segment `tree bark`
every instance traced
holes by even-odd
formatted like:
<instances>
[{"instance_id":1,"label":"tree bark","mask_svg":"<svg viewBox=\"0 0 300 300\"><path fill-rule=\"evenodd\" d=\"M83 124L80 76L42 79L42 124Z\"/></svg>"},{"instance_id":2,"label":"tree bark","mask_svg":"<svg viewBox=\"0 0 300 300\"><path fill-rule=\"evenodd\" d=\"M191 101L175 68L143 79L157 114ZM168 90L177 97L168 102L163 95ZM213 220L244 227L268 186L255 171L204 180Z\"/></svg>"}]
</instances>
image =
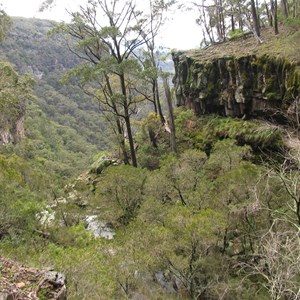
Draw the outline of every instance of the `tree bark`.
<instances>
[{"instance_id":1,"label":"tree bark","mask_svg":"<svg viewBox=\"0 0 300 300\"><path fill-rule=\"evenodd\" d=\"M165 92L168 106L169 116L170 128L171 132L170 133L170 143L171 151L177 154L176 136L174 118L173 110L172 99L168 80L166 77L163 79Z\"/></svg>"},{"instance_id":2,"label":"tree bark","mask_svg":"<svg viewBox=\"0 0 300 300\"><path fill-rule=\"evenodd\" d=\"M288 6L287 0L281 0L281 5L284 18L287 19L289 15Z\"/></svg>"},{"instance_id":3,"label":"tree bark","mask_svg":"<svg viewBox=\"0 0 300 300\"><path fill-rule=\"evenodd\" d=\"M242 32L244 28L244 25L242 17L242 11L240 1L238 1L238 6L239 20L238 18L239 28Z\"/></svg>"},{"instance_id":4,"label":"tree bark","mask_svg":"<svg viewBox=\"0 0 300 300\"><path fill-rule=\"evenodd\" d=\"M278 13L277 4L277 0L275 0L274 3L274 30L275 34L278 34L279 33L278 26Z\"/></svg>"},{"instance_id":5,"label":"tree bark","mask_svg":"<svg viewBox=\"0 0 300 300\"><path fill-rule=\"evenodd\" d=\"M165 119L163 115L160 99L159 94L159 88L158 81L156 78L155 83L156 99L155 97L156 101L156 105L158 109L158 114L159 112L160 119L163 125L165 123Z\"/></svg>"},{"instance_id":6,"label":"tree bark","mask_svg":"<svg viewBox=\"0 0 300 300\"><path fill-rule=\"evenodd\" d=\"M152 97L153 101L154 111L157 115L158 112L156 98L156 93L155 80L153 80L152 83Z\"/></svg>"},{"instance_id":7,"label":"tree bark","mask_svg":"<svg viewBox=\"0 0 300 300\"><path fill-rule=\"evenodd\" d=\"M254 29L255 30L258 37L260 37L260 31L258 18L257 13L255 2L254 0L251 0L251 9L252 17L253 21Z\"/></svg>"},{"instance_id":8,"label":"tree bark","mask_svg":"<svg viewBox=\"0 0 300 300\"><path fill-rule=\"evenodd\" d=\"M266 2L265 0L265 6L267 15L269 22L270 27L273 27L273 21L272 12L271 14L267 3Z\"/></svg>"},{"instance_id":9,"label":"tree bark","mask_svg":"<svg viewBox=\"0 0 300 300\"><path fill-rule=\"evenodd\" d=\"M235 30L235 26L234 17L235 16L231 15L231 31L234 32Z\"/></svg>"},{"instance_id":10,"label":"tree bark","mask_svg":"<svg viewBox=\"0 0 300 300\"><path fill-rule=\"evenodd\" d=\"M294 8L294 18L297 18L298 16L298 10L299 0L294 0L294 4L293 2Z\"/></svg>"},{"instance_id":11,"label":"tree bark","mask_svg":"<svg viewBox=\"0 0 300 300\"><path fill-rule=\"evenodd\" d=\"M126 149L124 134L124 133L120 119L117 117L118 111L116 106L115 103L112 102L112 104L115 115L117 130L118 137L116 138L120 139L120 140L119 144L123 155L123 161L125 165L128 165L129 164L129 160L128 155ZM113 95L113 91L110 82L109 76L106 73L105 75L105 79L109 94L112 98Z\"/></svg>"},{"instance_id":12,"label":"tree bark","mask_svg":"<svg viewBox=\"0 0 300 300\"><path fill-rule=\"evenodd\" d=\"M120 74L120 82L121 86L122 94L124 97L124 101L123 105L124 111L124 118L126 127L128 142L129 140L130 152L131 156L132 166L137 167L137 163L135 150L133 137L130 119L130 115L129 111L127 95L126 87L125 78L124 74Z\"/></svg>"}]
</instances>

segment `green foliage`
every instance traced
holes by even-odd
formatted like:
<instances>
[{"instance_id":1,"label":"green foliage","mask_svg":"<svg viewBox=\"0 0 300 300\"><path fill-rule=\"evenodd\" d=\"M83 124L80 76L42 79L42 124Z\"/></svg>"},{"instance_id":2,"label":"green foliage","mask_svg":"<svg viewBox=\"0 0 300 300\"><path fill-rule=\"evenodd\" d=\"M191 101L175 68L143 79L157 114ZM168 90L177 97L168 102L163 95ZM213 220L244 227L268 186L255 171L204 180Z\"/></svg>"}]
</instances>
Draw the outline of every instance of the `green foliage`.
<instances>
[{"instance_id":1,"label":"green foliage","mask_svg":"<svg viewBox=\"0 0 300 300\"><path fill-rule=\"evenodd\" d=\"M154 113L151 113L139 123L140 128L136 138L139 148L137 153L137 157L139 164L142 168L146 168L150 170L158 169L159 163L160 157L164 155L168 152L169 146L169 142L168 135L165 131L160 119L158 115Z\"/></svg>"},{"instance_id":2,"label":"green foliage","mask_svg":"<svg viewBox=\"0 0 300 300\"><path fill-rule=\"evenodd\" d=\"M37 170L34 170L29 163L16 155L7 156L3 155L0 155L0 186L1 192L0 203L1 207L0 220L0 239L7 235L11 236L22 233L32 233L33 231L39 225L35 216L41 209L44 199L37 193L35 191L36 186L45 184L48 178Z\"/></svg>"},{"instance_id":3,"label":"green foliage","mask_svg":"<svg viewBox=\"0 0 300 300\"><path fill-rule=\"evenodd\" d=\"M248 146L237 146L236 141L231 139L225 139L215 143L208 161L205 166L206 170L207 170L211 177L217 177L230 171L234 169L240 165L243 160L250 159L251 155L251 148Z\"/></svg>"},{"instance_id":4,"label":"green foliage","mask_svg":"<svg viewBox=\"0 0 300 300\"><path fill-rule=\"evenodd\" d=\"M203 116L196 121L191 111L184 111L179 114L178 132L179 130L179 139L182 129L183 131L183 143L181 138L179 141L183 144L181 147L194 146L208 153L210 153L215 143L221 139L234 139L240 145L250 145L255 154L260 154L265 151L280 151L283 147L283 130L279 127L253 120L247 121L235 119L210 116Z\"/></svg>"},{"instance_id":5,"label":"green foliage","mask_svg":"<svg viewBox=\"0 0 300 300\"><path fill-rule=\"evenodd\" d=\"M96 187L96 195L95 195L97 207L100 207L101 215L106 220L112 222L118 222L122 224L128 224L137 214L144 197L144 187L147 174L145 170L140 169L123 165L125 166L110 167L102 174L100 183Z\"/></svg>"},{"instance_id":6,"label":"green foliage","mask_svg":"<svg viewBox=\"0 0 300 300\"><path fill-rule=\"evenodd\" d=\"M0 46L1 54L16 66L19 73L29 73L35 78L36 82L34 89L35 98L34 103L45 113L46 117L62 126L66 129L71 128L77 131L81 137L74 138L74 134L68 138L75 140L84 139L90 144L89 148L94 145L101 149L105 149L108 143L107 138L108 134L106 121L101 117L98 111L98 105L89 97L83 93L77 82L69 82L68 85L62 85L60 81L65 71L79 64L79 59L66 49L64 41L53 37L51 39L47 37L47 32L56 25L54 22L44 20L20 18L12 18L13 22L12 32ZM92 152L86 156L92 156Z\"/></svg>"},{"instance_id":7,"label":"green foliage","mask_svg":"<svg viewBox=\"0 0 300 300\"><path fill-rule=\"evenodd\" d=\"M209 156L197 149L189 149L181 152L179 156L170 155L160 158L158 170L149 171L129 166L110 166L102 170L101 174L93 175L94 192L87 192L88 186L85 181L73 185L78 191L89 194L90 207L83 210L68 203L59 205L57 212L78 221L62 227L59 223L49 228L50 239L44 240L35 236L31 244L10 239L2 243L5 252L36 264L50 265L67 274L70 297L75 299L104 297L108 299L125 299L136 297L147 297L153 299L192 299L198 296L214 299L226 298L267 299L266 290L259 290L259 284L255 278L244 279L239 264L255 257L262 237L269 229L269 225L279 213L271 213L288 209L287 196L278 177L273 173L268 172L264 166L258 166L249 161L252 150L248 145L240 146L236 140L227 138L219 140L216 137ZM83 214L97 211L100 221L110 222L116 232L115 239L108 241L92 238L82 224ZM16 176L6 168L7 176ZM70 184L69 191L73 191Z\"/></svg>"},{"instance_id":8,"label":"green foliage","mask_svg":"<svg viewBox=\"0 0 300 300\"><path fill-rule=\"evenodd\" d=\"M1 9L0 12L0 42L2 42L5 38L10 30L12 25L12 21L10 17Z\"/></svg>"},{"instance_id":9,"label":"green foliage","mask_svg":"<svg viewBox=\"0 0 300 300\"><path fill-rule=\"evenodd\" d=\"M299 29L300 25L300 17L296 18L288 17L285 21L284 19L284 23L289 27L291 27L295 29Z\"/></svg>"},{"instance_id":10,"label":"green foliage","mask_svg":"<svg viewBox=\"0 0 300 300\"><path fill-rule=\"evenodd\" d=\"M270 299L270 291L261 289L261 275L247 273L251 268L260 267L261 259L266 252L269 242L276 241L265 237L281 236L280 244L285 256L284 263L295 260L294 252L288 253L289 239L278 233L285 232L295 237L299 226L294 226L296 212L290 208L298 202L297 172L284 170L280 173L267 169L264 164L256 165L254 156L265 151L274 156L281 150L283 130L257 121L247 121L211 116L196 118L191 111L179 109L175 113L179 155L169 154L168 134L164 130L157 115L151 114L139 123L140 131L136 138L138 149L138 161L143 168L136 168L126 165L116 165L115 161L102 159L107 153L100 152L95 156L103 141L97 142L97 131L104 131L92 104L82 101L79 89L74 86L64 88L57 79L61 72L52 72L48 64L43 70L44 74L36 89L38 97L28 102L26 119L27 137L16 145L0 146L0 239L1 253L36 266L50 267L67 274L69 299ZM85 216L92 213L98 215L99 221L109 223L117 235L111 241L93 238L86 230L84 220ZM0 69L2 89L6 88L5 84L19 82L20 78L10 65L3 63ZM56 221L51 224L39 224L38 217L47 202L53 203L53 197L56 201L56 207L47 210L56 212ZM60 198L60 187L89 163L93 155L95 162L91 171L85 173L64 188L67 202ZM2 101L2 108L12 112L17 99L11 89L7 94L12 101ZM109 62L105 59L91 75L90 69L77 69L86 72L85 76L98 76ZM137 70L132 62L111 67L121 72L125 67ZM116 92L112 100L117 104L125 99ZM105 34L117 37L117 31L105 27ZM290 223L278 226L275 220L287 218ZM21 19L21 23L34 34L34 28ZM155 72L150 68L146 77L156 77ZM19 44L26 43L25 33ZM72 95L75 101L68 100L67 94ZM44 28L44 21L35 20ZM262 273L268 267L263 264ZM292 277L293 285L298 278Z\"/></svg>"},{"instance_id":11,"label":"green foliage","mask_svg":"<svg viewBox=\"0 0 300 300\"><path fill-rule=\"evenodd\" d=\"M86 247L90 244L92 243L92 238L91 234L87 231L83 223L79 223L79 224L73 226L65 227L60 227L50 228L51 240L54 244L63 246L64 247L73 247L82 248Z\"/></svg>"},{"instance_id":12,"label":"green foliage","mask_svg":"<svg viewBox=\"0 0 300 300\"><path fill-rule=\"evenodd\" d=\"M20 115L24 114L25 106L25 102L28 98L32 97L31 92L32 87L34 82L32 78L27 75L19 76L10 63L2 61L0 63L0 124L2 128L7 129L12 126L16 120Z\"/></svg>"},{"instance_id":13,"label":"green foliage","mask_svg":"<svg viewBox=\"0 0 300 300\"><path fill-rule=\"evenodd\" d=\"M231 31L228 32L228 37L229 35L230 39L234 39L239 38L245 35L245 32L240 29L235 29L237 30Z\"/></svg>"}]
</instances>

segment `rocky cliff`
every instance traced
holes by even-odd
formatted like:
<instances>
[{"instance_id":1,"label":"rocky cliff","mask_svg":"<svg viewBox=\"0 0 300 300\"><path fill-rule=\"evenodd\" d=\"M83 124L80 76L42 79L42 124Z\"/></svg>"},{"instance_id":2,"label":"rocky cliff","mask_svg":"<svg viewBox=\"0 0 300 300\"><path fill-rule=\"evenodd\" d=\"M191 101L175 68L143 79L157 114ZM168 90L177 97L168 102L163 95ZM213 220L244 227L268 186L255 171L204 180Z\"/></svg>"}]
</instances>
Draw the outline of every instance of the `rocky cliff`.
<instances>
[{"instance_id":1,"label":"rocky cliff","mask_svg":"<svg viewBox=\"0 0 300 300\"><path fill-rule=\"evenodd\" d=\"M298 105L300 94L300 78L299 67L300 57L295 56L291 59L278 51L267 47L272 41L267 41L265 45L250 49L254 39L249 43L251 36L247 38L212 46L207 49L173 53L173 59L175 66L175 72L174 83L178 106L185 105L193 109L198 114L204 114L215 113L226 116L250 116L265 115L279 119L297 119Z\"/></svg>"},{"instance_id":2,"label":"rocky cliff","mask_svg":"<svg viewBox=\"0 0 300 300\"><path fill-rule=\"evenodd\" d=\"M24 127L25 113L26 104L25 101L21 101L19 104L18 110L16 114L12 119L8 114L4 113L0 113L0 145L3 144L14 143L21 139L25 137L25 131Z\"/></svg>"},{"instance_id":3,"label":"rocky cliff","mask_svg":"<svg viewBox=\"0 0 300 300\"><path fill-rule=\"evenodd\" d=\"M0 60L0 145L18 141L25 136L24 127L24 123L26 108L26 102L29 97L33 83L32 79L28 75L19 76L10 63Z\"/></svg>"}]
</instances>

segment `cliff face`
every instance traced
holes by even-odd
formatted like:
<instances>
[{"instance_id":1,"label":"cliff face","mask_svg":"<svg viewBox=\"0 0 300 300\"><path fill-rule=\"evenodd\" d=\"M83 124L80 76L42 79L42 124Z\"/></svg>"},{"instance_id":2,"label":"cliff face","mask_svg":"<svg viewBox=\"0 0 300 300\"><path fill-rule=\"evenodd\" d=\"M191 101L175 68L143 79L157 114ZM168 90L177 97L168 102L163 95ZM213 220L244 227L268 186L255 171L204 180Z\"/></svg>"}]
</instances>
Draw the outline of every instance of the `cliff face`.
<instances>
[{"instance_id":1,"label":"cliff face","mask_svg":"<svg viewBox=\"0 0 300 300\"><path fill-rule=\"evenodd\" d=\"M3 144L14 143L25 137L24 122L25 118L26 104L22 99L18 105L18 109L13 113L15 114L9 114L4 112L0 114L0 145Z\"/></svg>"},{"instance_id":2,"label":"cliff face","mask_svg":"<svg viewBox=\"0 0 300 300\"><path fill-rule=\"evenodd\" d=\"M300 89L300 77L295 64L281 57L276 57L265 54L261 56L254 55L232 56L225 56L217 58L208 59L202 59L201 53L178 52L173 54L173 59L175 66L175 72L174 82L177 101L177 105L185 105L193 109L198 114L203 114L216 113L226 116L255 116L261 114L287 116L295 118L296 104L299 99Z\"/></svg>"},{"instance_id":3,"label":"cliff face","mask_svg":"<svg viewBox=\"0 0 300 300\"><path fill-rule=\"evenodd\" d=\"M29 98L31 92L31 88L33 84L33 80L26 75L20 77L18 74L10 63L0 60L0 144L14 143L25 136L24 129L24 123L26 108L26 99Z\"/></svg>"}]
</instances>

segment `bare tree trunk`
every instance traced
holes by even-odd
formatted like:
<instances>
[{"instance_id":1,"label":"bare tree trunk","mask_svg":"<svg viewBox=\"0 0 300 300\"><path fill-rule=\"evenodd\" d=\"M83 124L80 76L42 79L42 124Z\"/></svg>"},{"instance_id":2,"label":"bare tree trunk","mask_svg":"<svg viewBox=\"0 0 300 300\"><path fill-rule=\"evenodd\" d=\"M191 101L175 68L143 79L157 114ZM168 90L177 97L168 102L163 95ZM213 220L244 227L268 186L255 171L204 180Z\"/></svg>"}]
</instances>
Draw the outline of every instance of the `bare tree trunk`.
<instances>
[{"instance_id":1,"label":"bare tree trunk","mask_svg":"<svg viewBox=\"0 0 300 300\"><path fill-rule=\"evenodd\" d=\"M170 141L171 151L172 151L177 154L176 138L175 127L173 110L172 99L168 80L165 76L165 78L163 78L165 92L167 101L169 114L170 130Z\"/></svg>"},{"instance_id":2,"label":"bare tree trunk","mask_svg":"<svg viewBox=\"0 0 300 300\"><path fill-rule=\"evenodd\" d=\"M281 5L284 18L287 19L289 15L288 6L287 0L281 0Z\"/></svg>"},{"instance_id":3,"label":"bare tree trunk","mask_svg":"<svg viewBox=\"0 0 300 300\"><path fill-rule=\"evenodd\" d=\"M214 37L210 34L209 27L207 23L206 16L204 1L202 0L202 7L203 21L206 32L209 38L211 44L214 44Z\"/></svg>"},{"instance_id":4,"label":"bare tree trunk","mask_svg":"<svg viewBox=\"0 0 300 300\"><path fill-rule=\"evenodd\" d=\"M221 21L222 34L223 38L222 41L225 41L226 37L226 28L225 23L224 12L224 8L222 4L222 1L220 1L221 9L220 15Z\"/></svg>"},{"instance_id":5,"label":"bare tree trunk","mask_svg":"<svg viewBox=\"0 0 300 300\"><path fill-rule=\"evenodd\" d=\"M215 8L214 12L214 16L216 19L216 25L217 31L218 41L222 41L223 36L222 33L221 11L221 9L219 5L219 1L217 0L215 0L214 3Z\"/></svg>"},{"instance_id":6,"label":"bare tree trunk","mask_svg":"<svg viewBox=\"0 0 300 300\"><path fill-rule=\"evenodd\" d=\"M120 81L123 97L124 95L124 101L123 105L124 111L124 117L126 128L128 140L129 141L130 151L132 163L132 166L137 167L137 163L135 150L133 137L130 119L130 115L128 105L127 93L126 88L125 79L124 74L121 74L120 77Z\"/></svg>"},{"instance_id":7,"label":"bare tree trunk","mask_svg":"<svg viewBox=\"0 0 300 300\"><path fill-rule=\"evenodd\" d=\"M274 23L274 30L275 34L278 34L279 33L278 28L278 24L277 7L277 0L271 0L271 10Z\"/></svg>"},{"instance_id":8,"label":"bare tree trunk","mask_svg":"<svg viewBox=\"0 0 300 300\"><path fill-rule=\"evenodd\" d=\"M239 19L238 23L239 21L239 28L242 32L243 30L244 25L243 23L242 16L242 12L241 8L240 1L238 1L238 7Z\"/></svg>"},{"instance_id":9,"label":"bare tree trunk","mask_svg":"<svg viewBox=\"0 0 300 300\"><path fill-rule=\"evenodd\" d=\"M232 4L231 5L231 12L230 16L231 24L231 31L234 32L235 30L235 25L234 12L234 8Z\"/></svg>"},{"instance_id":10,"label":"bare tree trunk","mask_svg":"<svg viewBox=\"0 0 300 300\"><path fill-rule=\"evenodd\" d=\"M270 27L273 27L273 19L272 14L269 9L268 5L265 0L265 6L267 15L269 22Z\"/></svg>"},{"instance_id":11,"label":"bare tree trunk","mask_svg":"<svg viewBox=\"0 0 300 300\"><path fill-rule=\"evenodd\" d=\"M155 97L156 101L156 105L158 110L158 113L160 117L160 119L163 125L165 122L165 120L163 114L161 105L160 101L159 90L158 80L156 78L155 82L155 86L156 98Z\"/></svg>"},{"instance_id":12,"label":"bare tree trunk","mask_svg":"<svg viewBox=\"0 0 300 300\"><path fill-rule=\"evenodd\" d=\"M118 140L123 156L123 160L124 164L128 165L129 164L129 160L128 155L126 149L124 134L124 133L120 119L117 116L116 118L116 124L117 128ZM106 73L105 75L105 79L109 94L112 98L113 94L113 91L110 82L109 75L108 77ZM115 113L116 116L118 112L118 110L116 106L115 103L112 103L113 109Z\"/></svg>"},{"instance_id":13,"label":"bare tree trunk","mask_svg":"<svg viewBox=\"0 0 300 300\"><path fill-rule=\"evenodd\" d=\"M277 4L277 0L274 0L274 30L275 34L278 34L279 33L278 26L278 18L277 11L278 13Z\"/></svg>"},{"instance_id":14,"label":"bare tree trunk","mask_svg":"<svg viewBox=\"0 0 300 300\"><path fill-rule=\"evenodd\" d=\"M152 83L152 96L153 100L154 112L157 114L158 113L156 101L156 91L155 84L155 80L153 80Z\"/></svg>"},{"instance_id":15,"label":"bare tree trunk","mask_svg":"<svg viewBox=\"0 0 300 300\"><path fill-rule=\"evenodd\" d=\"M296 18L298 17L298 12L299 0L294 0L293 7L294 5L294 12L293 17Z\"/></svg>"},{"instance_id":16,"label":"bare tree trunk","mask_svg":"<svg viewBox=\"0 0 300 300\"><path fill-rule=\"evenodd\" d=\"M256 7L254 0L251 0L251 9L252 17L253 21L254 29L258 37L260 37L260 31L258 19Z\"/></svg>"},{"instance_id":17,"label":"bare tree trunk","mask_svg":"<svg viewBox=\"0 0 300 300\"><path fill-rule=\"evenodd\" d=\"M118 133L121 140L120 141L120 146L123 156L123 161L125 165L127 165L129 164L129 160L128 155L126 149L125 141L124 136L124 134L120 120L121 119L116 118L116 121Z\"/></svg>"},{"instance_id":18,"label":"bare tree trunk","mask_svg":"<svg viewBox=\"0 0 300 300\"><path fill-rule=\"evenodd\" d=\"M257 19L259 29L261 29L261 22L260 18L259 5L258 0L256 0L256 5Z\"/></svg>"}]
</instances>

